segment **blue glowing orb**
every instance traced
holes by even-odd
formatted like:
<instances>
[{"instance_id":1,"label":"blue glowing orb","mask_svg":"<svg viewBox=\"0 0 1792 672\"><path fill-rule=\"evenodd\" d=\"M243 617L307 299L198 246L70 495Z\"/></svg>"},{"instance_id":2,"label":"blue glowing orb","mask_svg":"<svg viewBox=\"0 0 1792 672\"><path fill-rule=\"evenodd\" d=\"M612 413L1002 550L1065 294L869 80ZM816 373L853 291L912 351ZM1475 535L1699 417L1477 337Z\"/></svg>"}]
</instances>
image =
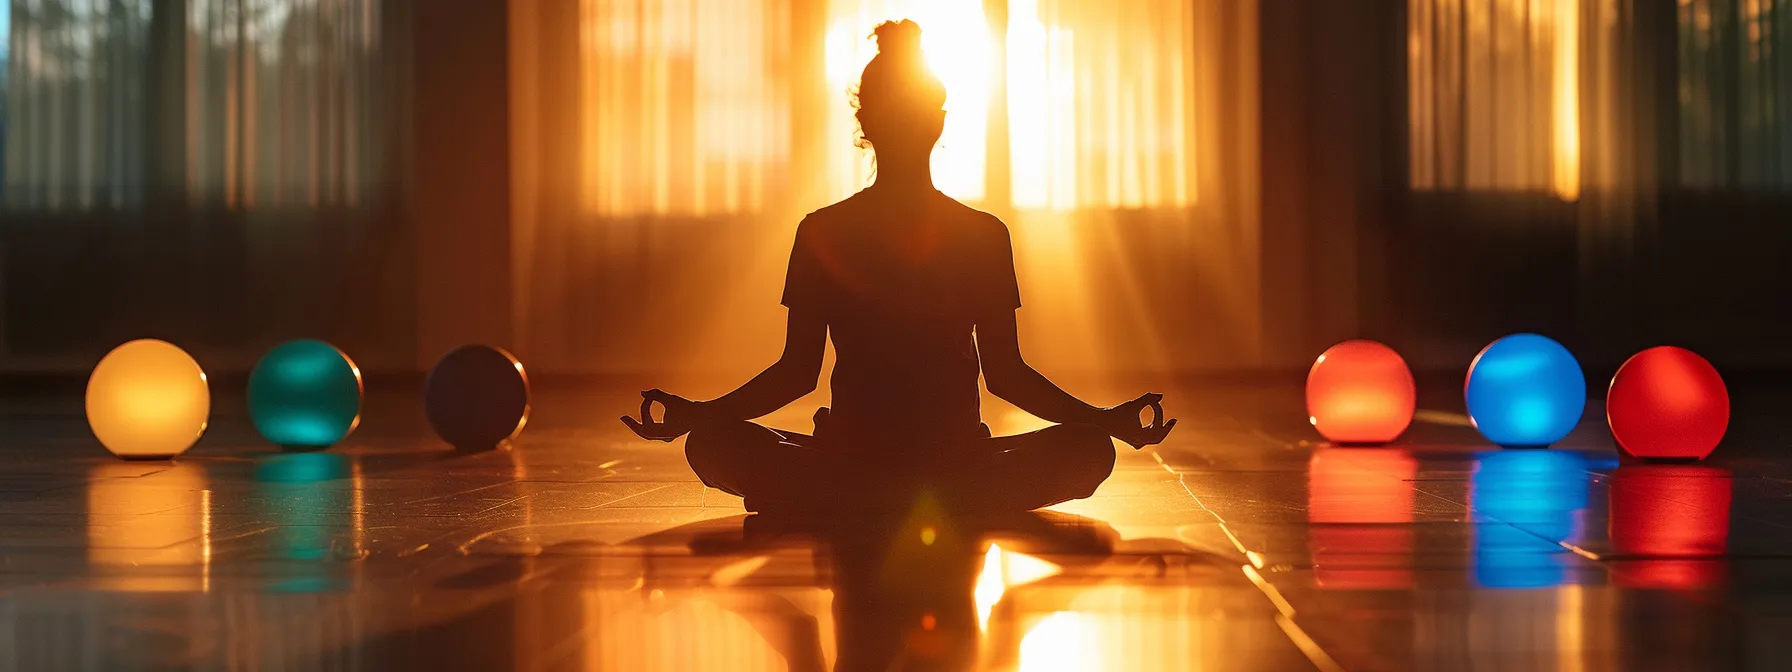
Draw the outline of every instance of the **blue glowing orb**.
<instances>
[{"instance_id":1,"label":"blue glowing orb","mask_svg":"<svg viewBox=\"0 0 1792 672\"><path fill-rule=\"evenodd\" d=\"M1491 442L1503 446L1545 446L1561 440L1576 426L1582 416L1586 399L1586 382L1578 362L1566 348L1552 339L1537 334L1516 334L1499 339L1483 349L1470 366L1465 387L1465 399L1468 413L1476 429Z\"/></svg>"},{"instance_id":2,"label":"blue glowing orb","mask_svg":"<svg viewBox=\"0 0 1792 672\"><path fill-rule=\"evenodd\" d=\"M346 354L329 344L313 340L297 340L280 345L265 355L254 368L249 379L248 400L250 416L257 430L269 441L289 449L322 449L338 443L358 425L363 392L360 372Z\"/></svg>"}]
</instances>

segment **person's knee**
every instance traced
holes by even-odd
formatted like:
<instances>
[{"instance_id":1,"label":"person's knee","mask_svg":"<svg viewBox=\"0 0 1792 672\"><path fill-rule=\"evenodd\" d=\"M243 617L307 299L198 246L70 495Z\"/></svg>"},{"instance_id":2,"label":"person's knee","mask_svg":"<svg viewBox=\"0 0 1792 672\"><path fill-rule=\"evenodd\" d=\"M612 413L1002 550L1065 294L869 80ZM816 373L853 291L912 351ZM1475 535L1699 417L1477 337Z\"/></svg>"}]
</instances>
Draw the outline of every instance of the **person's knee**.
<instances>
[{"instance_id":1,"label":"person's knee","mask_svg":"<svg viewBox=\"0 0 1792 672\"><path fill-rule=\"evenodd\" d=\"M1084 424L1060 425L1059 457L1065 462L1067 475L1084 497L1092 494L1097 487L1111 475L1116 461L1116 452L1111 438L1106 431L1097 426Z\"/></svg>"},{"instance_id":2,"label":"person's knee","mask_svg":"<svg viewBox=\"0 0 1792 672\"><path fill-rule=\"evenodd\" d=\"M687 462L702 480L713 487L719 482L730 480L727 476L737 471L739 459L752 450L754 443L767 440L776 441L775 436L770 437L764 436L770 431L745 421L700 427L687 435L684 449Z\"/></svg>"}]
</instances>

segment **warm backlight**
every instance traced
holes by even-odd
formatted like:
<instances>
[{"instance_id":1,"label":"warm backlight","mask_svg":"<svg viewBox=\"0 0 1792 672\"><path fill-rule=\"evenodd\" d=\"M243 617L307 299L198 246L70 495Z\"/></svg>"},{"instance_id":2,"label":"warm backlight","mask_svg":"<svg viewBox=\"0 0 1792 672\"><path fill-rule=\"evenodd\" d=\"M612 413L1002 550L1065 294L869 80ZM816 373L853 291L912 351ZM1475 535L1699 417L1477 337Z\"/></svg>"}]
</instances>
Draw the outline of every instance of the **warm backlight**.
<instances>
[{"instance_id":1,"label":"warm backlight","mask_svg":"<svg viewBox=\"0 0 1792 672\"><path fill-rule=\"evenodd\" d=\"M210 407L209 391L205 375L193 358L177 346L159 340L145 339L125 343L107 354L93 370L86 392L86 414L93 433L106 448L118 456L128 458L166 458L182 453L194 444L206 429Z\"/></svg>"},{"instance_id":2,"label":"warm backlight","mask_svg":"<svg viewBox=\"0 0 1792 672\"><path fill-rule=\"evenodd\" d=\"M1386 443L1398 437L1409 425L1414 413L1415 401L1414 380L1406 363L1394 350L1378 342L1366 340L1353 340L1337 344L1321 355L1310 370L1306 388L1306 401L1310 422L1321 434L1333 442L1352 444Z\"/></svg>"},{"instance_id":3,"label":"warm backlight","mask_svg":"<svg viewBox=\"0 0 1792 672\"><path fill-rule=\"evenodd\" d=\"M297 340L280 345L263 357L251 373L248 392L249 411L257 430L270 441L284 447L299 449L325 448L342 440L358 425L362 396L362 382L359 370L344 352L324 342L312 340Z\"/></svg>"},{"instance_id":4,"label":"warm backlight","mask_svg":"<svg viewBox=\"0 0 1792 672\"><path fill-rule=\"evenodd\" d=\"M1465 387L1465 401L1468 413L1476 429L1491 442L1503 446L1545 446L1561 440L1577 425L1584 410L1586 395L1585 379L1577 361L1567 349L1552 339L1537 334L1515 334L1497 340L1482 350L1470 365Z\"/></svg>"},{"instance_id":5,"label":"warm backlight","mask_svg":"<svg viewBox=\"0 0 1792 672\"><path fill-rule=\"evenodd\" d=\"M1607 396L1607 420L1615 439L1625 452L1640 458L1706 458L1725 435L1730 415L1730 405L1726 387L1718 372L1707 360L1688 350L1671 346L1661 346L1642 351L1625 362L1613 378Z\"/></svg>"},{"instance_id":6,"label":"warm backlight","mask_svg":"<svg viewBox=\"0 0 1792 672\"><path fill-rule=\"evenodd\" d=\"M867 2L838 2L828 4L825 64L829 93L844 93L856 84L864 67L879 51L875 41L867 38L880 21L905 18L915 20L923 29L922 44L927 64L947 90L945 127L938 147L932 155L933 176L940 190L958 199L978 201L985 197L985 172L994 46L982 3L957 0L886 0ZM864 187L876 170L870 154L838 140L829 156L829 194L841 198ZM828 138L840 140L853 138L858 126L854 109L829 99Z\"/></svg>"},{"instance_id":7,"label":"warm backlight","mask_svg":"<svg viewBox=\"0 0 1792 672\"><path fill-rule=\"evenodd\" d=\"M424 404L427 417L433 429L449 444L464 450L480 450L492 448L521 432L530 409L529 384L520 361L503 349L480 345L468 345L448 353L430 370L425 387Z\"/></svg>"}]
</instances>

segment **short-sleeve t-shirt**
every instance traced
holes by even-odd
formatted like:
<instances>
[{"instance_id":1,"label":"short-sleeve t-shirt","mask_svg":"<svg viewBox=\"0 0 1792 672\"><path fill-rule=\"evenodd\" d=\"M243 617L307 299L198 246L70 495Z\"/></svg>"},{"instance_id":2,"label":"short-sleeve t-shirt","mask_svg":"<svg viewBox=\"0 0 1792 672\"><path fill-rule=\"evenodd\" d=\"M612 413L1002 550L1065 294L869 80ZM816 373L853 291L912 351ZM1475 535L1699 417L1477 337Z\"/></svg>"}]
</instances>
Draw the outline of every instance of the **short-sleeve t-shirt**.
<instances>
[{"instance_id":1,"label":"short-sleeve t-shirt","mask_svg":"<svg viewBox=\"0 0 1792 672\"><path fill-rule=\"evenodd\" d=\"M923 199L894 202L865 191L807 216L798 227L782 301L790 309L812 311L826 320L836 352L828 433L871 439L950 439L981 436L979 376L980 362L972 331L979 317L1021 306L1009 233L1000 219L961 204L936 191Z\"/></svg>"}]
</instances>

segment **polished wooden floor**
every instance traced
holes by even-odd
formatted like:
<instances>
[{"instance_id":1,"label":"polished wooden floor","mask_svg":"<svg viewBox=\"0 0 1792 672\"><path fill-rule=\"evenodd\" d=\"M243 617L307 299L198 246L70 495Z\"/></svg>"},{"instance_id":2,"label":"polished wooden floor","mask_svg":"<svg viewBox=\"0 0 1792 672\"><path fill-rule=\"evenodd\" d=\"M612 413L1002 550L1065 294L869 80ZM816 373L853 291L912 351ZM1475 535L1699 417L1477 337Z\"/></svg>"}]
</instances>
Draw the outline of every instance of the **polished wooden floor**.
<instances>
[{"instance_id":1,"label":"polished wooden floor","mask_svg":"<svg viewBox=\"0 0 1792 672\"><path fill-rule=\"evenodd\" d=\"M1093 498L1026 515L952 515L923 498L891 520L746 516L738 499L702 487L681 459L680 445L638 441L614 419L639 403L631 389L537 388L535 418L514 447L459 455L431 438L413 392L372 393L361 431L330 452L284 455L259 442L230 398L219 399L215 427L193 451L169 463L111 459L86 432L77 395L24 395L6 403L0 458L0 670L229 669L818 670L822 669L1219 670L1613 670L1788 669L1792 651L1792 444L1771 417L1784 406L1739 394L1733 434L1710 463L1620 464L1591 404L1582 430L1552 450L1502 451L1487 446L1446 406L1431 409L1397 447L1328 448L1306 426L1296 385L1188 385L1168 390L1170 411L1183 420L1166 445L1137 452L1122 447L1118 469ZM985 414L998 433L1034 428L1038 422L993 402ZM774 417L774 424L804 429L812 404Z\"/></svg>"}]
</instances>

